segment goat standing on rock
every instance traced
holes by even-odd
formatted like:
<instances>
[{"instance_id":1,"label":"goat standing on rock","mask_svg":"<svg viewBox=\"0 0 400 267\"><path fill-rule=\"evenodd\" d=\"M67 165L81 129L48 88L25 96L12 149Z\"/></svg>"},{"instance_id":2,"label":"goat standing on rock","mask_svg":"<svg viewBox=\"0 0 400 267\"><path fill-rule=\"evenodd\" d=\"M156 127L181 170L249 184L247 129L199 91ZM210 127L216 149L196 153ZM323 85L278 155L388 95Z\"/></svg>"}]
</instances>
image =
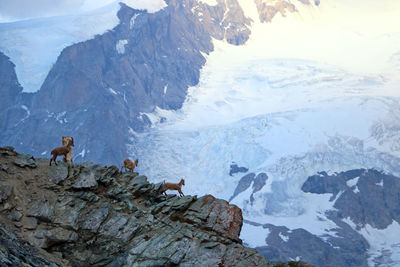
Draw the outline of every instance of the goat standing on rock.
<instances>
[{"instance_id":1,"label":"goat standing on rock","mask_svg":"<svg viewBox=\"0 0 400 267\"><path fill-rule=\"evenodd\" d=\"M124 161L123 166L121 168L121 174L124 167L125 169L125 173L127 169L131 171L132 173L133 171L138 164L138 159L136 159L133 163L130 159L126 158Z\"/></svg>"},{"instance_id":2,"label":"goat standing on rock","mask_svg":"<svg viewBox=\"0 0 400 267\"><path fill-rule=\"evenodd\" d=\"M185 185L185 183L184 179L181 179L179 183L173 183L165 182L164 180L164 187L163 192L167 197L166 191L169 190L177 190L182 198L184 195L181 190L182 185Z\"/></svg>"},{"instance_id":3,"label":"goat standing on rock","mask_svg":"<svg viewBox=\"0 0 400 267\"><path fill-rule=\"evenodd\" d=\"M70 142L72 147L74 146L74 141L73 137L67 136L62 136L62 145L63 147L67 147ZM63 158L64 162L67 162L72 164L72 148L69 153Z\"/></svg>"},{"instance_id":4,"label":"goat standing on rock","mask_svg":"<svg viewBox=\"0 0 400 267\"><path fill-rule=\"evenodd\" d=\"M73 140L70 140L67 145L67 146L58 147L52 150L51 153L53 155L50 161L49 165L51 166L51 163L53 160L56 165L57 165L56 159L57 157L63 155L64 157L65 162L68 154L72 149L71 146L73 146ZM72 160L71 158L71 162L72 164Z\"/></svg>"}]
</instances>

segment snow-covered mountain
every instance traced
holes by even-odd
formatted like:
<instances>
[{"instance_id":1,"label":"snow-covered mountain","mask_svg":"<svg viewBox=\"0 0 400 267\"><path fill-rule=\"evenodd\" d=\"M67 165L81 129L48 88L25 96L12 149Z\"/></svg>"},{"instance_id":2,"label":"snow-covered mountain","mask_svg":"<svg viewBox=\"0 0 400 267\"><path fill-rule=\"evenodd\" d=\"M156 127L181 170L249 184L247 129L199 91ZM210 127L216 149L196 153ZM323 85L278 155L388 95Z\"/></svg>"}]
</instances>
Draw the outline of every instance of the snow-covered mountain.
<instances>
[{"instance_id":1,"label":"snow-covered mountain","mask_svg":"<svg viewBox=\"0 0 400 267\"><path fill-rule=\"evenodd\" d=\"M230 200L243 209L246 220L241 236L246 243L259 249L264 255L277 260L300 259L320 265L347 266L395 266L400 264L399 240L393 237L400 235L398 198L380 202L373 189L369 188L359 191L356 181L348 183L348 190L365 198L374 194L374 201L383 205L371 206L362 201L349 199L344 200L330 192L311 193L302 189L308 178L325 171L333 176L344 171L376 169L382 171L373 175L381 180L387 172L395 175L394 180L398 181L400 173L399 128L399 75L396 58L399 42L399 32L362 35L362 26L359 33L351 33L351 29L344 29L326 41L314 36L321 33L323 39L336 32L316 27L302 30L302 26L308 26L311 21L325 23L324 12L332 16L328 7L321 3L322 9L306 9L314 17L295 17L277 18L278 22L265 25L254 21L251 38L244 46L233 47L214 40L215 50L208 58L198 85L190 88L188 97L179 113L158 109L150 117L155 127L143 134L132 133L136 140L130 147L132 154L144 160L141 167L156 181L184 177L189 181L184 190L201 195L208 192ZM375 213L387 206L393 208L388 217L390 223L379 226L370 222L358 222L368 210ZM351 217L341 217L345 207L336 203L353 206L360 202L364 210ZM360 45L357 52L349 48L350 43L329 43L342 34ZM307 33L320 44L308 43L298 36ZM231 175L233 162L246 171ZM360 183L371 179L368 175L359 179ZM318 247L321 253L315 253L310 247ZM288 23L294 21L302 25L295 27ZM332 7L340 8L340 4L329 2ZM386 195L387 186L377 195ZM263 39L262 31L272 33ZM288 36L284 36L283 30L288 30ZM252 9L246 9L249 15Z\"/></svg>"},{"instance_id":2,"label":"snow-covered mountain","mask_svg":"<svg viewBox=\"0 0 400 267\"><path fill-rule=\"evenodd\" d=\"M120 21L118 18L117 13L120 8L119 2L127 4L133 8L141 9L145 8L150 12L155 12L163 8L165 4L162 0L158 1L151 1L147 5L140 1L125 0L125 1L106 0L97 5L91 7L83 5L76 13L59 16L33 18L24 20L4 23L0 23L0 50L7 55L16 66L16 73L19 81L23 88L24 92L35 92L39 90L51 68L57 59L63 49L71 45L91 39L96 35L102 34L118 25Z\"/></svg>"},{"instance_id":3,"label":"snow-covered mountain","mask_svg":"<svg viewBox=\"0 0 400 267\"><path fill-rule=\"evenodd\" d=\"M188 180L185 191L201 195L208 192L230 200L243 209L246 222L241 236L248 245L257 247L269 257L280 255L277 260L300 257L304 260L320 265L329 263L335 266L362 266L368 262L372 265L398 264L399 243L391 237L400 233L398 226L398 199L389 201L383 205L395 208L390 218L393 223L389 230L386 225L381 228L364 223L355 228L352 219L329 218L330 213L342 209L334 207L338 198L332 196L331 192L312 194L303 191L302 187L309 177L323 171L333 174L360 168L379 170L396 175L397 182L400 174L400 152L397 140L400 136L398 123L400 103L398 97L367 95L377 88L384 88L386 83L382 80L356 76L317 66L309 62L274 61L261 63L270 70L261 75L252 69L247 73L240 72L236 85L237 93L228 82L229 91L221 93L221 87L217 87L215 101L202 102L195 98L186 118L184 112L177 114L160 113L167 116L167 121L143 134L136 134L136 142L131 146L132 154L142 159L141 169L147 172L154 181L184 177ZM301 238L308 240L314 238L314 244L310 241L309 245L324 244L326 253L340 259L305 254L296 248L281 248L279 243L288 240L273 238L273 233L289 236L286 231L305 230L301 237L293 238L293 242L302 242ZM252 112L252 108L264 104L266 111L277 106L285 111L271 112L242 119L238 121L211 125L201 124L229 117L229 111L233 117L238 110L231 106L241 107L244 114ZM343 231L339 236L357 235L349 247L334 250L338 230ZM249 170L230 175L232 162ZM270 92L270 99L257 99L263 92ZM256 182L258 174L266 174L266 181ZM367 189L359 193L368 196L372 193ZM252 90L240 85L250 82ZM267 77L274 77L278 82L270 81ZM348 188L356 190L356 182ZM279 76L282 69L286 69L285 75ZM290 103L296 108L288 111ZM360 219L364 215L357 214L355 218ZM352 202L348 200L347 205L352 206ZM378 210L384 207L374 206Z\"/></svg>"},{"instance_id":4,"label":"snow-covered mountain","mask_svg":"<svg viewBox=\"0 0 400 267\"><path fill-rule=\"evenodd\" d=\"M59 143L58 135L73 135L76 141L75 160L93 160L117 164L126 156L141 159L137 170L148 174L151 181L187 179L184 192L201 195L209 193L232 202L242 208L245 221L241 235L244 241L272 260L302 260L319 265L346 266L400 266L400 242L394 237L400 234L399 184L400 170L400 39L399 2L390 0L378 1L308 0L215 0L153 1L152 12L133 9L134 5L145 2L131 0L120 6L111 1L106 6L77 15L0 24L0 57L0 77L12 77L3 81L1 92L8 100L0 114L1 144L14 145L18 150L46 156L50 148ZM34 91L38 92L29 94L20 91Z\"/></svg>"}]
</instances>

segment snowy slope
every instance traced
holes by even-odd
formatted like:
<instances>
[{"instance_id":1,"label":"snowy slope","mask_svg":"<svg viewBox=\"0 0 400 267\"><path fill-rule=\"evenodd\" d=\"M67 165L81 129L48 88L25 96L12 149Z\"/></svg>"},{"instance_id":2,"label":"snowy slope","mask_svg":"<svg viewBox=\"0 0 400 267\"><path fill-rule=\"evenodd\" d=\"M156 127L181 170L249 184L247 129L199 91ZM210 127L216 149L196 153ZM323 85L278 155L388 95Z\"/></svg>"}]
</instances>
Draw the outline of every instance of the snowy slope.
<instances>
[{"instance_id":1,"label":"snowy slope","mask_svg":"<svg viewBox=\"0 0 400 267\"><path fill-rule=\"evenodd\" d=\"M142 163L138 170L148 174L150 179L156 182L167 180L177 181L182 177L186 179L185 193L201 195L210 193L216 196L227 199L231 197L240 178L241 174L229 175L230 165L233 161L255 173L266 172L268 176L267 184L259 191L253 194L254 202L250 204L251 186L230 201L242 208L245 219L259 224L268 223L293 229L301 228L317 236L335 236L337 225L323 214L328 210L332 210L331 194L317 195L302 192L301 188L307 177L321 171L337 172L358 168L373 168L386 171L395 175L400 175L400 150L398 144L399 137L400 98L384 96L355 96L351 89L348 97L335 96L330 99L328 93L318 101L311 99L308 109L302 106L291 111L271 112L246 118L233 122L229 122L229 112L234 117L238 107L245 112L252 112L251 108L257 105L259 99L247 96L222 102L217 99L200 109L192 124L185 124L185 113L175 114L166 114L171 122L160 124L149 132L140 135L136 134L136 143L130 146L132 157L139 157ZM252 82L252 87L255 91L264 89L254 84L264 84L266 89L282 92L291 92L296 96L296 90L302 91L301 83L307 84L307 90L319 91L329 87L325 78L317 80L319 70L314 75L294 73L293 68L289 68L292 74L303 79L292 84L284 82L275 84L272 88L261 82L258 76L248 77ZM386 87L383 82L368 82L364 79L348 76L342 73L348 79L331 79L332 92L337 92L332 88L352 89L359 88L354 92L366 92L375 87ZM268 236L268 229L245 224L241 236L245 242L251 246L261 246L260 232L266 232L264 239ZM285 107L285 103L301 99L285 93L275 93L270 100L260 101L260 105L264 104L266 109L271 108L268 104ZM394 257L398 257L395 242L371 246L371 256L378 257L386 248L393 252ZM359 231L373 245L374 238L370 231ZM200 125L212 121L215 125ZM255 99L252 103L248 99Z\"/></svg>"},{"instance_id":2,"label":"snowy slope","mask_svg":"<svg viewBox=\"0 0 400 267\"><path fill-rule=\"evenodd\" d=\"M149 116L153 123L153 129L143 134L132 133L136 142L128 145L133 157L139 157L142 163L139 170L149 174L149 178L154 181L187 179L184 192L201 195L210 193L227 200L232 196L242 174L229 175L230 165L233 161L255 173L264 172L268 175L267 183L261 190L253 194L254 202L250 202L252 184L231 201L243 209L244 218L254 224L245 223L241 236L246 243L254 247L265 245L269 230L255 225L268 223L279 226L284 226L291 230L301 228L318 237L336 236L338 225L326 217L325 212L334 209L331 194L315 195L300 190L307 177L320 171L337 172L358 168L374 168L400 176L399 120L400 116L400 84L398 64L398 53L400 45L399 20L395 18L400 10L399 4L394 1L386 1L380 6L368 0L364 5L349 5L343 1L322 1L320 8L296 6L301 12L277 17L270 23L260 24L251 2L239 1L253 20L251 39L244 46L234 47L214 40L215 51L207 57L207 63L202 72L199 85L192 88L182 109L177 112L169 112L159 109ZM369 264L383 266L388 262L399 263L398 243L393 241L373 243L400 232L395 222L388 231L368 228L357 230L369 242L370 252ZM288 237L283 236L282 240L286 242Z\"/></svg>"}]
</instances>

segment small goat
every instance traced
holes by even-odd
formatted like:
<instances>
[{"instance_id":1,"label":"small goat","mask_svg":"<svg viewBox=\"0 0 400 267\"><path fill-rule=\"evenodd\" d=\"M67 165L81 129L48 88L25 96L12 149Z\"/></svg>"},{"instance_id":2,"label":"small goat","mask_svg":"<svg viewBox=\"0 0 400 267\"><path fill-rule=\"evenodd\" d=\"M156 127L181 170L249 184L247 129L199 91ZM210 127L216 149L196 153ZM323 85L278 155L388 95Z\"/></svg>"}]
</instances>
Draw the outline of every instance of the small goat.
<instances>
[{"instance_id":1,"label":"small goat","mask_svg":"<svg viewBox=\"0 0 400 267\"><path fill-rule=\"evenodd\" d=\"M122 169L125 168L125 173L127 169L131 171L132 173L133 171L138 164L138 159L137 159L133 162L129 159L127 157L124 161L123 166L121 168L121 172L122 174Z\"/></svg>"},{"instance_id":2,"label":"small goat","mask_svg":"<svg viewBox=\"0 0 400 267\"><path fill-rule=\"evenodd\" d=\"M182 198L184 195L181 190L182 185L185 185L185 183L184 179L181 179L179 183L173 183L165 182L164 180L164 187L163 192L166 196L167 195L166 192L168 190L177 190Z\"/></svg>"},{"instance_id":3,"label":"small goat","mask_svg":"<svg viewBox=\"0 0 400 267\"><path fill-rule=\"evenodd\" d=\"M51 162L54 161L54 162L57 166L56 158L61 155L65 156L64 157L65 160L68 154L72 149L71 146L73 146L73 142L72 140L68 142L67 146L58 147L52 150L51 153L53 155L50 161L49 165L51 166ZM71 164L72 162L72 157L71 159Z\"/></svg>"},{"instance_id":4,"label":"small goat","mask_svg":"<svg viewBox=\"0 0 400 267\"><path fill-rule=\"evenodd\" d=\"M74 140L73 137L67 136L62 136L62 145L63 147L67 147L67 146L71 141L71 145L73 148L74 144ZM69 153L64 157L64 162L67 162L72 163L72 148Z\"/></svg>"}]
</instances>

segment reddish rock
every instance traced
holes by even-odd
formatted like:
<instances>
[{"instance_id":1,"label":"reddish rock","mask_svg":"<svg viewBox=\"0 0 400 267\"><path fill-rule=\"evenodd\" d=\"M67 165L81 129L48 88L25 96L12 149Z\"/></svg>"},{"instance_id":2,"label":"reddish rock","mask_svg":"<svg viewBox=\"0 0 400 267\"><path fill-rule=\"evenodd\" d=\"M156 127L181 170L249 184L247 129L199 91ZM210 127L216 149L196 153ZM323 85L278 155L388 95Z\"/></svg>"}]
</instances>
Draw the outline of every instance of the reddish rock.
<instances>
[{"instance_id":1,"label":"reddish rock","mask_svg":"<svg viewBox=\"0 0 400 267\"><path fill-rule=\"evenodd\" d=\"M242 212L241 209L234 205L230 205L226 200L217 199L211 195L207 195L200 198L192 204L184 215L185 219L189 222L199 224L200 227L204 227L210 229L238 242L242 242L239 238L240 233L243 222Z\"/></svg>"}]
</instances>

